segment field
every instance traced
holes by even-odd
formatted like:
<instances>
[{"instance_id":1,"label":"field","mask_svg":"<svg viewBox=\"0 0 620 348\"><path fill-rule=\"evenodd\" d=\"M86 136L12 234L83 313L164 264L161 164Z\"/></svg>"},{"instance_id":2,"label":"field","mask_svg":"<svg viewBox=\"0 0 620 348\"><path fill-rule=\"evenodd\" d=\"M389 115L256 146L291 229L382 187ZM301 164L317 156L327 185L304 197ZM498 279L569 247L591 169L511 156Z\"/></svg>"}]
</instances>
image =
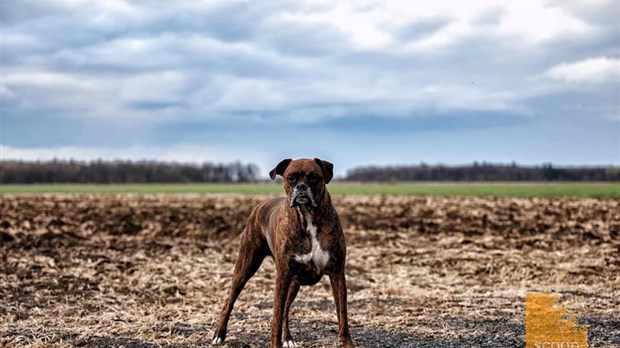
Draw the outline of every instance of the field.
<instances>
[{"instance_id":1,"label":"field","mask_svg":"<svg viewBox=\"0 0 620 348\"><path fill-rule=\"evenodd\" d=\"M330 184L330 192L337 194L346 194L367 195L378 194L401 195L458 196L510 197L575 197L598 198L620 198L620 183L533 183L529 182L469 183L420 182L390 183L359 183L335 182ZM250 194L278 194L282 192L281 186L275 183L258 183L256 184L122 184L100 185L78 184L33 185L0 185L0 193L227 193Z\"/></svg>"},{"instance_id":2,"label":"field","mask_svg":"<svg viewBox=\"0 0 620 348\"><path fill-rule=\"evenodd\" d=\"M580 324L590 324L589 339L592 347L620 347L620 208L616 186L611 185L615 199L520 197L468 197L361 195L368 192L355 187L357 195L333 195L344 226L348 248L347 272L352 335L358 347L524 347L524 295L528 292L560 293L567 308L578 315ZM238 236L253 205L267 196L231 194L158 194L154 193L92 194L8 194L5 186L0 213L0 347L184 347L209 346L215 319L225 299L238 246ZM273 300L274 264L267 259L239 298L232 315L226 347L267 347ZM302 347L337 347L336 312L326 278L317 285L302 288L291 311L293 334ZM331 192L342 190L354 188L334 185Z\"/></svg>"}]
</instances>

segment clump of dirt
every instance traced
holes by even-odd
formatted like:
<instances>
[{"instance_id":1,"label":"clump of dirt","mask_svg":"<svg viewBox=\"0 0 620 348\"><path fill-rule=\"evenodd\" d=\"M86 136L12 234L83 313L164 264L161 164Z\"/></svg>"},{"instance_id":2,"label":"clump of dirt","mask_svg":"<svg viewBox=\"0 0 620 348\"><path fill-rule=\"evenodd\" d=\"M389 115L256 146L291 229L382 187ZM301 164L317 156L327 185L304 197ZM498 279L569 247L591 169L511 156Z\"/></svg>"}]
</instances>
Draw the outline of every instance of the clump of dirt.
<instances>
[{"instance_id":1,"label":"clump of dirt","mask_svg":"<svg viewBox=\"0 0 620 348\"><path fill-rule=\"evenodd\" d=\"M620 323L614 310L620 307L620 200L579 199L399 197L384 196L339 196L332 198L344 225L348 248L347 269L352 335L361 347L429 347L482 346L523 347L524 337L524 294L531 291L563 294L562 302L590 326L591 346L620 345ZM242 230L250 211L265 196L219 195L121 195L1 195L0 215L0 345L16 346L153 347L191 347L209 344L215 320L226 296ZM267 347L273 300L274 265L269 259L245 288L232 314L227 347ZM328 347L337 346L336 315L327 279L316 285L303 288L292 309L292 331L303 346Z\"/></svg>"}]
</instances>

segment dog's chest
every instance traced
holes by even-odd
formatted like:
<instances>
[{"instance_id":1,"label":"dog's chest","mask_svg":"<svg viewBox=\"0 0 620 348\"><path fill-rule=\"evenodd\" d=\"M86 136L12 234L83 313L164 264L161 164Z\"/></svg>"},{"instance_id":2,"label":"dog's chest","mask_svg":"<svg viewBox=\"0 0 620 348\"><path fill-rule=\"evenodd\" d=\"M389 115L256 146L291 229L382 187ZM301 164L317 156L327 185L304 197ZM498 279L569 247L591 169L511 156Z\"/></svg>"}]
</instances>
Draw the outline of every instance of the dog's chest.
<instances>
[{"instance_id":1,"label":"dog's chest","mask_svg":"<svg viewBox=\"0 0 620 348\"><path fill-rule=\"evenodd\" d=\"M322 270L328 262L330 257L329 252L323 249L317 237L318 228L313 222L311 216L306 216L307 225L306 230L307 235L310 240L311 246L311 250L307 253L295 255L295 260L301 263L308 265L314 265L318 270Z\"/></svg>"}]
</instances>

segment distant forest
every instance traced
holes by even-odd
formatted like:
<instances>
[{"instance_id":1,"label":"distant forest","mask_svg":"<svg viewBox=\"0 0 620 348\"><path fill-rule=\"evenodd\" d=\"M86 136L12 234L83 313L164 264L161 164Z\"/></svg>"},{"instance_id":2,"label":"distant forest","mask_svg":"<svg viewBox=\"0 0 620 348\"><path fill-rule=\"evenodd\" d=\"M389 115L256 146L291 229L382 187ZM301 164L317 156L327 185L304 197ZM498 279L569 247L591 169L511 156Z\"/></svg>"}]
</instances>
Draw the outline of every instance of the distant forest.
<instances>
[{"instance_id":1,"label":"distant forest","mask_svg":"<svg viewBox=\"0 0 620 348\"><path fill-rule=\"evenodd\" d=\"M188 183L213 182L217 183L230 182L249 182L257 180L259 172L258 166L251 164L243 164L238 162L227 164L204 163L200 164L185 164L170 162L142 161L104 161L100 160L88 162L52 160L43 162L5 161L0 161L0 183L11 184L58 183Z\"/></svg>"},{"instance_id":2,"label":"distant forest","mask_svg":"<svg viewBox=\"0 0 620 348\"><path fill-rule=\"evenodd\" d=\"M252 182L267 178L259 177L259 168L253 164L243 164L239 162L224 164L204 163L200 164L148 161L104 161L100 160L87 162L53 160L32 162L24 161L0 161L0 183L8 184L65 183L205 183ZM377 182L404 181L620 181L620 167L563 167L546 164L539 166L527 166L480 163L476 162L472 165L458 166L432 165L380 166L370 166L358 167L348 171L345 177L340 179L346 181Z\"/></svg>"},{"instance_id":3,"label":"distant forest","mask_svg":"<svg viewBox=\"0 0 620 348\"><path fill-rule=\"evenodd\" d=\"M473 165L457 166L431 165L379 166L370 166L358 167L348 171L345 180L350 181L475 181L620 181L620 167L563 167L546 164L539 166L520 166L515 163L509 165L482 163L474 162Z\"/></svg>"}]
</instances>

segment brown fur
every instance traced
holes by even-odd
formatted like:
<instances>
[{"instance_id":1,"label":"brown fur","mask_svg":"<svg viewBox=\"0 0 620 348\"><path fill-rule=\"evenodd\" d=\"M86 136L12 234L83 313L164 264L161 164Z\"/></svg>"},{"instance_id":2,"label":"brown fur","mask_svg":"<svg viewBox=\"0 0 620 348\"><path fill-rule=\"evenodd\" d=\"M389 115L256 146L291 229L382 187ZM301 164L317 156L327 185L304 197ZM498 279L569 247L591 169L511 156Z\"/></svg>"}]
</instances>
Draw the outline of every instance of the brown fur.
<instances>
[{"instance_id":1,"label":"brown fur","mask_svg":"<svg viewBox=\"0 0 620 348\"><path fill-rule=\"evenodd\" d=\"M286 196L267 200L259 204L251 213L246 228L242 234L239 255L234 269L230 293L222 311L214 337L214 344L224 342L228 322L234 303L248 280L252 277L267 255L272 255L276 266L276 276L273 320L271 334L272 347L282 347L282 341L293 341L288 326L288 315L289 309L301 285L315 285L325 273L330 277L339 323L339 337L344 347L353 347L348 325L346 280L344 272L346 253L344 237L338 216L325 185L333 178L333 164L319 159L304 159L292 160L288 159L280 162L270 173L272 180L278 175L283 176L283 183ZM316 227L316 237L322 250L329 254L329 259L322 268L312 262L301 262L296 260L296 256L309 253L312 249L312 242L308 228L309 223ZM316 205L309 204L292 206L291 196L297 185L307 185L313 193ZM295 182L288 181L289 176L295 177Z\"/></svg>"}]
</instances>

